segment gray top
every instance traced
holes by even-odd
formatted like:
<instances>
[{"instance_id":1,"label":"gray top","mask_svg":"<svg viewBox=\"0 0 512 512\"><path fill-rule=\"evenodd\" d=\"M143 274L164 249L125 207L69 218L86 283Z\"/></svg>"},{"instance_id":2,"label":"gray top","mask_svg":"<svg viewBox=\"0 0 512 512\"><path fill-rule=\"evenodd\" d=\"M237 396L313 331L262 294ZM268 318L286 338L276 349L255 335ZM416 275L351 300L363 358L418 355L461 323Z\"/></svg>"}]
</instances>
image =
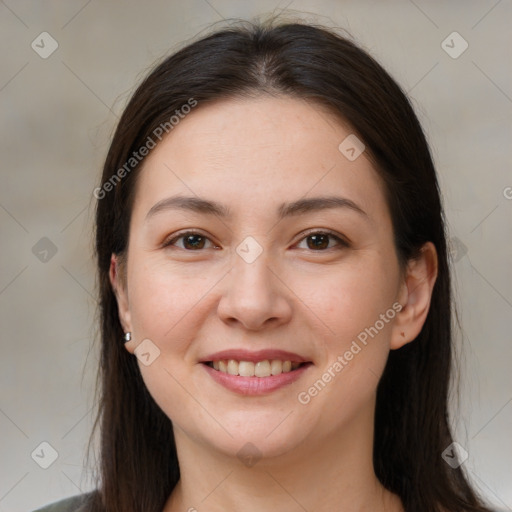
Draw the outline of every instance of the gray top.
<instances>
[{"instance_id":1,"label":"gray top","mask_svg":"<svg viewBox=\"0 0 512 512\"><path fill-rule=\"evenodd\" d=\"M45 506L34 511L35 512L84 512L85 508L84 504L85 504L89 497L91 497L94 491L89 493L78 495L68 498L63 499L59 501Z\"/></svg>"},{"instance_id":2,"label":"gray top","mask_svg":"<svg viewBox=\"0 0 512 512\"><path fill-rule=\"evenodd\" d=\"M89 493L75 496L68 498L64 499L36 510L33 512L85 512L85 507L84 505L89 497L93 495L95 491ZM496 512L500 512L497 509Z\"/></svg>"}]
</instances>

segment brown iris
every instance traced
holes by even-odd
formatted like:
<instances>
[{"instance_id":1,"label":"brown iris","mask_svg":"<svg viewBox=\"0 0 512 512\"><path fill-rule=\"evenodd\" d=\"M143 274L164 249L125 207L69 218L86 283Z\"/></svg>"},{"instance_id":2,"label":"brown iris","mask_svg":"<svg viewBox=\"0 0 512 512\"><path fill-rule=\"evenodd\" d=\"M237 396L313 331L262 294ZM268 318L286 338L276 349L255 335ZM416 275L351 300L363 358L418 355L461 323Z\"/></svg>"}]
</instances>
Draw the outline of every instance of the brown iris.
<instances>
[{"instance_id":1,"label":"brown iris","mask_svg":"<svg viewBox=\"0 0 512 512\"><path fill-rule=\"evenodd\" d=\"M307 237L308 241L308 248L313 249L323 249L328 247L329 243L329 235L327 234L314 234L316 235L311 235ZM311 239L312 243L309 243Z\"/></svg>"},{"instance_id":2,"label":"brown iris","mask_svg":"<svg viewBox=\"0 0 512 512\"><path fill-rule=\"evenodd\" d=\"M197 234L191 234L183 237L183 244L185 248L190 249L188 248L195 249L200 249L204 248L205 239L206 238L202 236Z\"/></svg>"}]
</instances>

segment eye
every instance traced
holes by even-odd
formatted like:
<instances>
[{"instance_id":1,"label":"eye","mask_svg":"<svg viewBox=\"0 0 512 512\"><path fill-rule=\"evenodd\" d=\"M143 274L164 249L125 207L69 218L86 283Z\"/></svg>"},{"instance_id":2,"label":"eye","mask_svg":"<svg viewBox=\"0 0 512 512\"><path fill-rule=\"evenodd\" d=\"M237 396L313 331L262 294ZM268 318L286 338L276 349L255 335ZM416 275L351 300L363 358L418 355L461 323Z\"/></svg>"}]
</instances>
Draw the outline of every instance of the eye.
<instances>
[{"instance_id":1,"label":"eye","mask_svg":"<svg viewBox=\"0 0 512 512\"><path fill-rule=\"evenodd\" d=\"M177 235L165 242L162 247L175 246L181 249L189 251L195 251L200 250L205 248L206 241L212 243L212 247L216 247L209 238L205 236L200 233L192 231L188 231ZM176 242L182 239L184 244L181 246L176 246Z\"/></svg>"},{"instance_id":2,"label":"eye","mask_svg":"<svg viewBox=\"0 0 512 512\"><path fill-rule=\"evenodd\" d=\"M307 248L317 252L322 252L326 249L330 249L334 248L330 244L331 239L335 241L338 248L340 247L349 247L349 243L340 237L333 233L328 231L317 231L315 232L311 232L304 237L301 242L306 240Z\"/></svg>"},{"instance_id":3,"label":"eye","mask_svg":"<svg viewBox=\"0 0 512 512\"><path fill-rule=\"evenodd\" d=\"M299 244L306 240L307 248L316 252L322 252L328 249L332 249L336 247L348 247L351 245L339 236L329 231L314 231L306 235ZM174 236L163 244L162 247L169 247L173 246L190 252L205 249L207 242L211 244L210 248L218 248L209 238L198 232L188 231ZM176 243L182 239L182 246ZM334 246L330 243L333 241L335 242Z\"/></svg>"}]
</instances>

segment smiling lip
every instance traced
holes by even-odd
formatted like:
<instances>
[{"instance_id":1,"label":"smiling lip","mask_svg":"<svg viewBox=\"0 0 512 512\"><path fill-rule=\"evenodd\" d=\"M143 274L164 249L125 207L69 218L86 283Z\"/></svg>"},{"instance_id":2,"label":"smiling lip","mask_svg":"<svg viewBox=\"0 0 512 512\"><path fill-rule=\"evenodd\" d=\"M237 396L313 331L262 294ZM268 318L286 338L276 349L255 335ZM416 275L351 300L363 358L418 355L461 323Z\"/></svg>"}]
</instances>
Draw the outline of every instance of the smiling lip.
<instances>
[{"instance_id":1,"label":"smiling lip","mask_svg":"<svg viewBox=\"0 0 512 512\"><path fill-rule=\"evenodd\" d=\"M234 359L233 360L255 362L266 360L278 359L283 361L288 360L301 363L308 362L308 360L295 353L274 349L255 351L250 351L243 349L229 349L224 351L216 352L201 359L200 362L205 363L213 361Z\"/></svg>"},{"instance_id":2,"label":"smiling lip","mask_svg":"<svg viewBox=\"0 0 512 512\"><path fill-rule=\"evenodd\" d=\"M220 384L229 390L242 395L251 395L256 396L268 394L294 382L302 376L313 363L295 353L275 349L255 351L250 351L242 349L231 349L214 353L201 360L200 363L214 381ZM237 375L233 375L219 371L209 366L209 362L233 359L237 361L246 361L255 363L260 361L271 360L291 361L293 363L303 363L298 368L291 371L265 377L245 377Z\"/></svg>"},{"instance_id":3,"label":"smiling lip","mask_svg":"<svg viewBox=\"0 0 512 512\"><path fill-rule=\"evenodd\" d=\"M295 370L289 372L262 378L256 377L246 377L230 375L214 369L206 364L201 365L215 381L230 390L243 395L264 395L272 392L299 379L312 364L306 363Z\"/></svg>"}]
</instances>

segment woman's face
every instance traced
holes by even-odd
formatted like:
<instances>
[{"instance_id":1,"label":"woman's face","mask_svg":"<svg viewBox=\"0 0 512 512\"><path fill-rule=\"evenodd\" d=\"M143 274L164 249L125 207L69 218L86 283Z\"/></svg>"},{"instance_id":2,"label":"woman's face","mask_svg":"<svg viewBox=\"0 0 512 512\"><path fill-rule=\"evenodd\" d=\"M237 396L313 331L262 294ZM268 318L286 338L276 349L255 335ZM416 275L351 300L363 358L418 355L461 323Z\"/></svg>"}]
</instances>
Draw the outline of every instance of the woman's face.
<instances>
[{"instance_id":1,"label":"woman's face","mask_svg":"<svg viewBox=\"0 0 512 512\"><path fill-rule=\"evenodd\" d=\"M131 221L126 275L127 289L117 289L123 328L132 332L133 340L125 346L137 355L146 387L182 437L233 456L251 444L264 456L276 456L355 429L364 420L367 426L374 406L375 391L391 347L402 338L396 323L404 290L393 241L392 226L382 184L364 152L354 145L350 130L314 104L292 98L261 98L223 101L193 109L147 157L138 184Z\"/></svg>"}]
</instances>

